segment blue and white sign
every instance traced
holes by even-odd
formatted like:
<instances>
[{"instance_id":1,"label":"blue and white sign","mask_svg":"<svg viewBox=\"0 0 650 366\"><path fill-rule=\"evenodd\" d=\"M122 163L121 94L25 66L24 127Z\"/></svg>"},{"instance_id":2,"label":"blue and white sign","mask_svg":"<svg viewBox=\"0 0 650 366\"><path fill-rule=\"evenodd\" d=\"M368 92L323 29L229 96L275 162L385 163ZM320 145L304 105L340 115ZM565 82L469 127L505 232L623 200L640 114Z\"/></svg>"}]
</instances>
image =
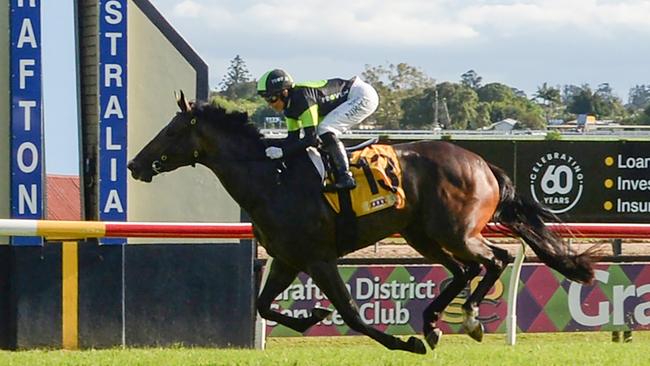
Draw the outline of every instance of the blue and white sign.
<instances>
[{"instance_id":1,"label":"blue and white sign","mask_svg":"<svg viewBox=\"0 0 650 366\"><path fill-rule=\"evenodd\" d=\"M44 186L42 99L41 42L40 0L10 0L10 24L11 103L11 217L18 219L42 219L44 215ZM37 237L12 237L11 241L12 245L42 245L42 239Z\"/></svg>"},{"instance_id":2,"label":"blue and white sign","mask_svg":"<svg viewBox=\"0 0 650 366\"><path fill-rule=\"evenodd\" d=\"M126 221L127 216L127 67L127 0L100 0L99 33L99 126L100 130L99 151L99 218L103 221ZM119 238L103 238L101 244L125 244L127 240Z\"/></svg>"}]
</instances>

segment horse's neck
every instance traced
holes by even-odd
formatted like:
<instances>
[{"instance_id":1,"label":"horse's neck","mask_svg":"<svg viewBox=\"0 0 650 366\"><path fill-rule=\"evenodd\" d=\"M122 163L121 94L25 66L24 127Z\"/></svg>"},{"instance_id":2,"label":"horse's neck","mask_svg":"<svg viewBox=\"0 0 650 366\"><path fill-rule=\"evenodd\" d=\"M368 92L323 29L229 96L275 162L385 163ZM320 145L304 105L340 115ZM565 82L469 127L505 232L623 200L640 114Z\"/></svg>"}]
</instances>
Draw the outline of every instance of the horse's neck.
<instances>
[{"instance_id":1,"label":"horse's neck","mask_svg":"<svg viewBox=\"0 0 650 366\"><path fill-rule=\"evenodd\" d=\"M253 205L263 199L267 191L267 187L273 182L273 169L270 161L266 161L258 159L253 159L235 152L220 150L218 155L219 159L212 159L204 163L218 178L226 190L239 205L246 210L250 210Z\"/></svg>"},{"instance_id":2,"label":"horse's neck","mask_svg":"<svg viewBox=\"0 0 650 366\"><path fill-rule=\"evenodd\" d=\"M313 181L316 193L320 192L319 179L315 170L306 156L293 159L283 166L282 162L263 159L248 159L243 156L239 156L235 151L222 151L220 159L206 165L211 169L234 200L251 215L258 209L273 207L277 210L281 210L289 202L294 202L297 186L303 186ZM284 201L286 204L277 204Z\"/></svg>"}]
</instances>

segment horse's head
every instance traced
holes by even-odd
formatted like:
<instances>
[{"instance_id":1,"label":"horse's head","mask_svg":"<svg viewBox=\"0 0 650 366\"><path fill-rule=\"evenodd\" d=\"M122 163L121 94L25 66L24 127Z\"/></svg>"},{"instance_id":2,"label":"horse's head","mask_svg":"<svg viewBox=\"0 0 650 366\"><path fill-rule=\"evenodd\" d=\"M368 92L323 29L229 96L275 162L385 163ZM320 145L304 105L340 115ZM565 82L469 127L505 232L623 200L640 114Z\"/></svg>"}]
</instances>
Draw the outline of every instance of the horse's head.
<instances>
[{"instance_id":1,"label":"horse's head","mask_svg":"<svg viewBox=\"0 0 650 366\"><path fill-rule=\"evenodd\" d=\"M198 162L200 150L200 140L198 136L197 119L192 110L192 106L186 101L183 91L177 98L177 102L180 109L172 119L127 165L132 174L133 178L147 182L151 181L153 176L163 172L171 171L183 166L193 165Z\"/></svg>"}]
</instances>

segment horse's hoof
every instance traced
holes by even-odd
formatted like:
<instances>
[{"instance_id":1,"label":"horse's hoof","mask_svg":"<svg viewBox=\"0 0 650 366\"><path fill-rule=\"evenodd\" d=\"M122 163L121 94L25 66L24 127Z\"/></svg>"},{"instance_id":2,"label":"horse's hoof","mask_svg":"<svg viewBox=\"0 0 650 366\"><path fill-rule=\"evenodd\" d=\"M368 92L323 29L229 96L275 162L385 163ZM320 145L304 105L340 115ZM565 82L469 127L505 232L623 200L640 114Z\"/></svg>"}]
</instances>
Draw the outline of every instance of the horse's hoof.
<instances>
[{"instance_id":1,"label":"horse's hoof","mask_svg":"<svg viewBox=\"0 0 650 366\"><path fill-rule=\"evenodd\" d=\"M418 338L412 336L408 339L407 344L407 350L414 353L419 354L426 354L426 348L423 342Z\"/></svg>"},{"instance_id":2,"label":"horse's hoof","mask_svg":"<svg viewBox=\"0 0 650 366\"><path fill-rule=\"evenodd\" d=\"M434 328L430 333L425 336L425 340L429 345L432 350L436 349L435 348L439 343L443 333L440 329L436 328Z\"/></svg>"},{"instance_id":3,"label":"horse's hoof","mask_svg":"<svg viewBox=\"0 0 650 366\"><path fill-rule=\"evenodd\" d=\"M312 316L320 321L321 321L327 318L328 319L330 318L333 312L331 310L324 308L319 308L317 307L312 309Z\"/></svg>"},{"instance_id":4,"label":"horse's hoof","mask_svg":"<svg viewBox=\"0 0 650 366\"><path fill-rule=\"evenodd\" d=\"M477 326L470 330L466 330L468 335L473 339L479 342L482 342L484 331L484 327L479 321Z\"/></svg>"}]
</instances>

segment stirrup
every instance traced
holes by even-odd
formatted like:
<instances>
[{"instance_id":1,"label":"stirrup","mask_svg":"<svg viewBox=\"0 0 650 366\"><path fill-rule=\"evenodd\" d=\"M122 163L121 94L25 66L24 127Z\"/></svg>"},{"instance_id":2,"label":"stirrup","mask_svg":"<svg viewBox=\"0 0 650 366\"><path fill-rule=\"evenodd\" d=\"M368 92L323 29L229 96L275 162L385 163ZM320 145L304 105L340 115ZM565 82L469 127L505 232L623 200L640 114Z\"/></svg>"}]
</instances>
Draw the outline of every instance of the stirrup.
<instances>
[{"instance_id":1,"label":"stirrup","mask_svg":"<svg viewBox=\"0 0 650 366\"><path fill-rule=\"evenodd\" d=\"M344 177L332 183L325 184L323 187L323 192L334 192L354 189L356 186L356 180L352 176L346 175L347 178Z\"/></svg>"},{"instance_id":2,"label":"stirrup","mask_svg":"<svg viewBox=\"0 0 650 366\"><path fill-rule=\"evenodd\" d=\"M348 173L349 174L345 174L338 179L337 180L334 184L335 188L338 190L351 190L355 188L356 186L356 182L354 178Z\"/></svg>"}]
</instances>

